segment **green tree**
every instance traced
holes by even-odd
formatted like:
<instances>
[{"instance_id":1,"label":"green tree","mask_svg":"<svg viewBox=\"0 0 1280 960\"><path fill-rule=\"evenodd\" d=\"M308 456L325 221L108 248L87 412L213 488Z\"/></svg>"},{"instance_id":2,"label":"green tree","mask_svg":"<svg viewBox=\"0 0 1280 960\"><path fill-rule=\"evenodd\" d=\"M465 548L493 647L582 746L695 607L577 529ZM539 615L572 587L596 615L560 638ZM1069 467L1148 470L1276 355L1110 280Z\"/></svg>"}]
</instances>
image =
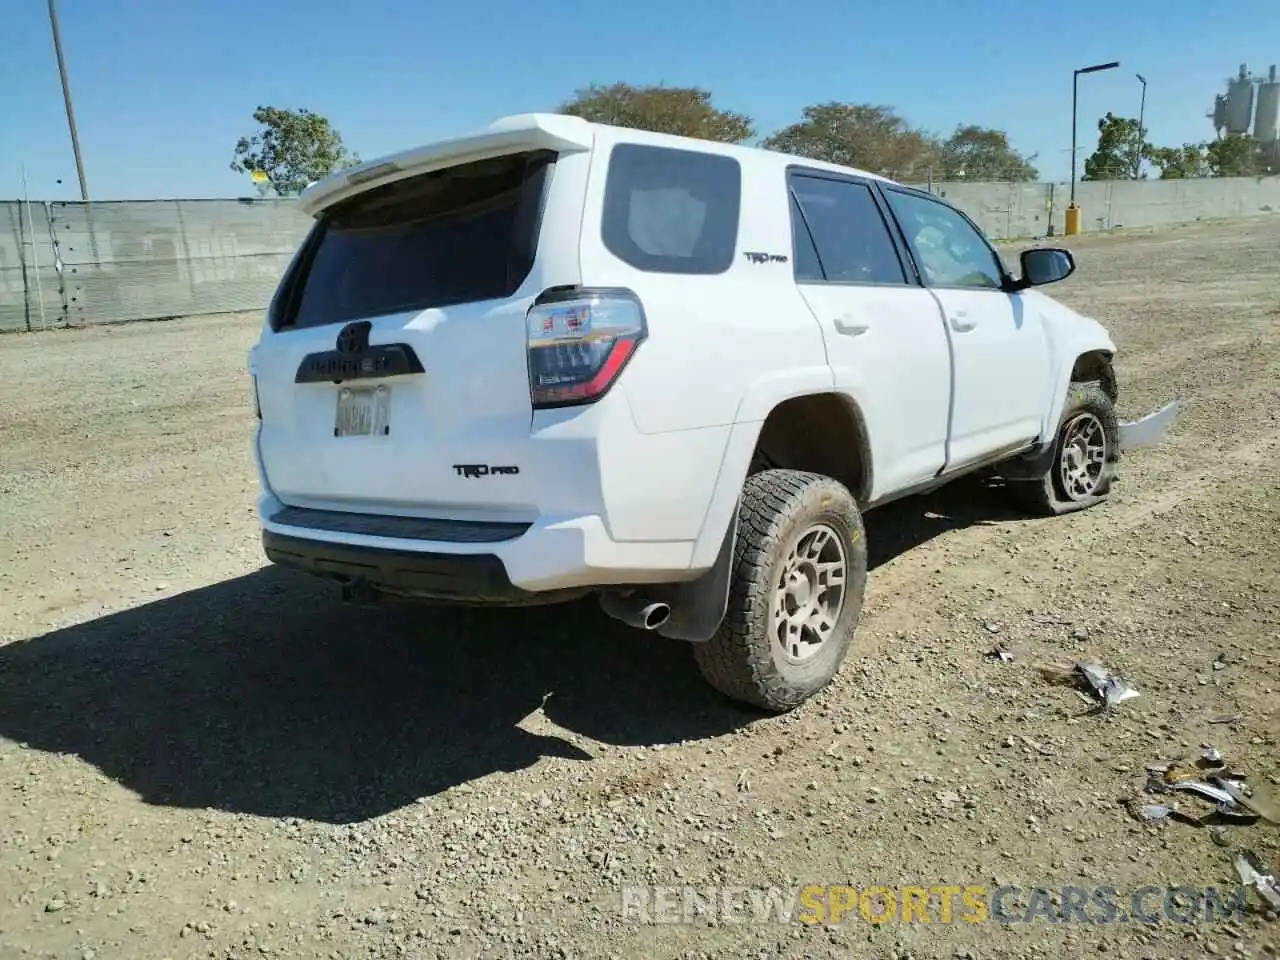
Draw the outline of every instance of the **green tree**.
<instances>
[{"instance_id":1,"label":"green tree","mask_svg":"<svg viewBox=\"0 0 1280 960\"><path fill-rule=\"evenodd\" d=\"M1259 141L1258 146L1257 175L1273 175L1280 174L1280 140L1269 143Z\"/></svg>"},{"instance_id":2,"label":"green tree","mask_svg":"<svg viewBox=\"0 0 1280 960\"><path fill-rule=\"evenodd\" d=\"M346 150L342 138L327 118L306 109L298 110L261 106L252 115L261 128L250 137L241 137L236 144L231 169L241 173L264 172L268 183L260 186L264 194L268 188L281 196L296 196L310 183L345 167L360 163L359 158Z\"/></svg>"},{"instance_id":3,"label":"green tree","mask_svg":"<svg viewBox=\"0 0 1280 960\"><path fill-rule=\"evenodd\" d=\"M1262 144L1255 138L1246 134L1231 134L1209 143L1205 149L1206 158L1211 175L1221 177L1245 177L1258 175L1265 172L1267 165Z\"/></svg>"},{"instance_id":4,"label":"green tree","mask_svg":"<svg viewBox=\"0 0 1280 960\"><path fill-rule=\"evenodd\" d=\"M805 107L801 119L769 137L763 144L766 148L813 159L857 168L903 180L924 180L931 166L941 166L941 147L932 136L911 126L890 107L880 105L829 102Z\"/></svg>"},{"instance_id":5,"label":"green tree","mask_svg":"<svg viewBox=\"0 0 1280 960\"><path fill-rule=\"evenodd\" d=\"M1147 156L1154 165L1160 168L1160 179L1186 179L1206 176L1209 172L1205 144L1185 144L1180 147L1150 147Z\"/></svg>"},{"instance_id":6,"label":"green tree","mask_svg":"<svg viewBox=\"0 0 1280 960\"><path fill-rule=\"evenodd\" d=\"M692 87L640 86L620 82L609 85L594 84L577 90L572 98L559 106L558 112L583 118L593 122L728 143L742 143L755 135L752 118L742 114L716 108L711 101L711 93L705 89Z\"/></svg>"},{"instance_id":7,"label":"green tree","mask_svg":"<svg viewBox=\"0 0 1280 960\"><path fill-rule=\"evenodd\" d=\"M944 168L941 173L934 172L937 179L950 179L961 176L970 181L1031 181L1038 178L1038 171L1028 158L1018 153L1010 146L1007 134L1003 131L972 125L959 125L950 137L941 144L939 152Z\"/></svg>"},{"instance_id":8,"label":"green tree","mask_svg":"<svg viewBox=\"0 0 1280 960\"><path fill-rule=\"evenodd\" d=\"M1152 145L1144 141L1140 142L1139 123L1137 119L1120 117L1109 112L1098 121L1099 141L1095 152L1085 160L1083 179L1092 181L1136 178L1135 159L1150 158Z\"/></svg>"}]
</instances>

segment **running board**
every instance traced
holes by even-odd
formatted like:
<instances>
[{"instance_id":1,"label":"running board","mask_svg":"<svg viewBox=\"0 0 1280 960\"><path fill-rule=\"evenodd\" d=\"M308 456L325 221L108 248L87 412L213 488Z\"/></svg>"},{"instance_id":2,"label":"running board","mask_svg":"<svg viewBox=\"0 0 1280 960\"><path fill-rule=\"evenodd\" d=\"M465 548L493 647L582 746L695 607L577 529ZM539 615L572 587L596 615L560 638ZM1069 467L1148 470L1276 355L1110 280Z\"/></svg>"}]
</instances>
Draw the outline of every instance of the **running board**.
<instances>
[{"instance_id":1,"label":"running board","mask_svg":"<svg viewBox=\"0 0 1280 960\"><path fill-rule=\"evenodd\" d=\"M1175 399L1162 408L1136 421L1120 421L1118 425L1118 444L1121 452L1126 452L1138 448L1151 445L1161 440L1174 420L1181 403Z\"/></svg>"}]
</instances>

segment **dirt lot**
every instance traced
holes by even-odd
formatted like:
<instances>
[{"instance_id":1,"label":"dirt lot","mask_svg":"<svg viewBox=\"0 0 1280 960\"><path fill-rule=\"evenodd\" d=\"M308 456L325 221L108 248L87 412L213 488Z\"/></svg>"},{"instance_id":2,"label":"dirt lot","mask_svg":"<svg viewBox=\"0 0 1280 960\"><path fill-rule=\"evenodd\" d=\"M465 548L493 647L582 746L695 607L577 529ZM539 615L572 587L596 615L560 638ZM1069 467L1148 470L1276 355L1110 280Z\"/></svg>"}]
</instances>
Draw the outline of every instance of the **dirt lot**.
<instances>
[{"instance_id":1,"label":"dirt lot","mask_svg":"<svg viewBox=\"0 0 1280 960\"><path fill-rule=\"evenodd\" d=\"M1120 347L1121 415L1137 415L1178 394L1188 406L1166 443L1128 458L1111 503L1057 520L1022 520L976 480L871 513L867 523L874 565L859 648L832 689L789 717L763 719L711 695L680 644L631 633L585 605L514 613L348 610L327 587L262 566L252 508L256 486L248 453L252 414L244 367L257 319L223 318L0 338L0 542L0 956L79 957L888 957L1263 956L1280 944L1280 923L1254 912L1226 923L1175 923L1160 906L1167 885L1233 887L1232 855L1241 846L1280 866L1280 827L1258 824L1219 831L1183 824L1139 825L1119 801L1145 781L1144 765L1217 747L1260 788L1280 795L1280 501L1276 465L1280 452L1280 220L1267 220L1076 240L1081 271L1054 292L1110 324ZM1122 917L1135 890L1157 887L1144 903L1160 923L1055 923L946 922L870 923L855 909L839 924L709 922L669 925L622 913L622 889L639 885L792 889L805 884L1020 886L1004 910L1019 916L1033 887L1115 887ZM1098 716L1071 690L1044 683L1031 661L1094 657L1125 672L1142 696ZM996 640L1018 653L1014 664L985 657Z\"/></svg>"}]
</instances>

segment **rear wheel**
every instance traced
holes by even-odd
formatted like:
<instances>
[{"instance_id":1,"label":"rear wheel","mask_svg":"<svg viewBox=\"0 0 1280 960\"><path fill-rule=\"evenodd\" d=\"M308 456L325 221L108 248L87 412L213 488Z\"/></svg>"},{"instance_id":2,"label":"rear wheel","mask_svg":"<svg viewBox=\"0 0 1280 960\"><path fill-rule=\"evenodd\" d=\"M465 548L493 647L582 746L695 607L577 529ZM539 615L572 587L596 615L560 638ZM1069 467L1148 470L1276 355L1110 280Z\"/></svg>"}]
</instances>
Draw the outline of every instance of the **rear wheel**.
<instances>
[{"instance_id":1,"label":"rear wheel","mask_svg":"<svg viewBox=\"0 0 1280 960\"><path fill-rule=\"evenodd\" d=\"M1074 382L1070 385L1048 469L1038 477L1008 482L1009 490L1021 507L1036 515L1055 515L1086 508L1106 499L1114 482L1118 457L1118 422L1112 401L1099 383Z\"/></svg>"},{"instance_id":2,"label":"rear wheel","mask_svg":"<svg viewBox=\"0 0 1280 960\"><path fill-rule=\"evenodd\" d=\"M849 651L863 602L867 567L864 527L855 500L844 485L822 475L773 468L750 476L744 485L728 607L722 625L710 641L693 645L695 659L704 678L716 689L737 700L775 712L789 711L829 684Z\"/></svg>"}]
</instances>

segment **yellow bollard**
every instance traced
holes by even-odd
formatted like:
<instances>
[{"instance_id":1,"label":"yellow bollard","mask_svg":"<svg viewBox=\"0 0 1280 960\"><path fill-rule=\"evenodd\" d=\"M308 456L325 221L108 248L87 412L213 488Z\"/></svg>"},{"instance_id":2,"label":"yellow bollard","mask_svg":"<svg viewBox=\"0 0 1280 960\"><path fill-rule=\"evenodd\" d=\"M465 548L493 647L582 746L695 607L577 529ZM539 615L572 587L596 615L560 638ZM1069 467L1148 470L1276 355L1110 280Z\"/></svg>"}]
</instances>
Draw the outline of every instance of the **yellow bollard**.
<instances>
[{"instance_id":1,"label":"yellow bollard","mask_svg":"<svg viewBox=\"0 0 1280 960\"><path fill-rule=\"evenodd\" d=\"M1080 207L1072 202L1067 208L1065 212L1065 234L1069 236L1079 234L1082 220L1082 212Z\"/></svg>"}]
</instances>

